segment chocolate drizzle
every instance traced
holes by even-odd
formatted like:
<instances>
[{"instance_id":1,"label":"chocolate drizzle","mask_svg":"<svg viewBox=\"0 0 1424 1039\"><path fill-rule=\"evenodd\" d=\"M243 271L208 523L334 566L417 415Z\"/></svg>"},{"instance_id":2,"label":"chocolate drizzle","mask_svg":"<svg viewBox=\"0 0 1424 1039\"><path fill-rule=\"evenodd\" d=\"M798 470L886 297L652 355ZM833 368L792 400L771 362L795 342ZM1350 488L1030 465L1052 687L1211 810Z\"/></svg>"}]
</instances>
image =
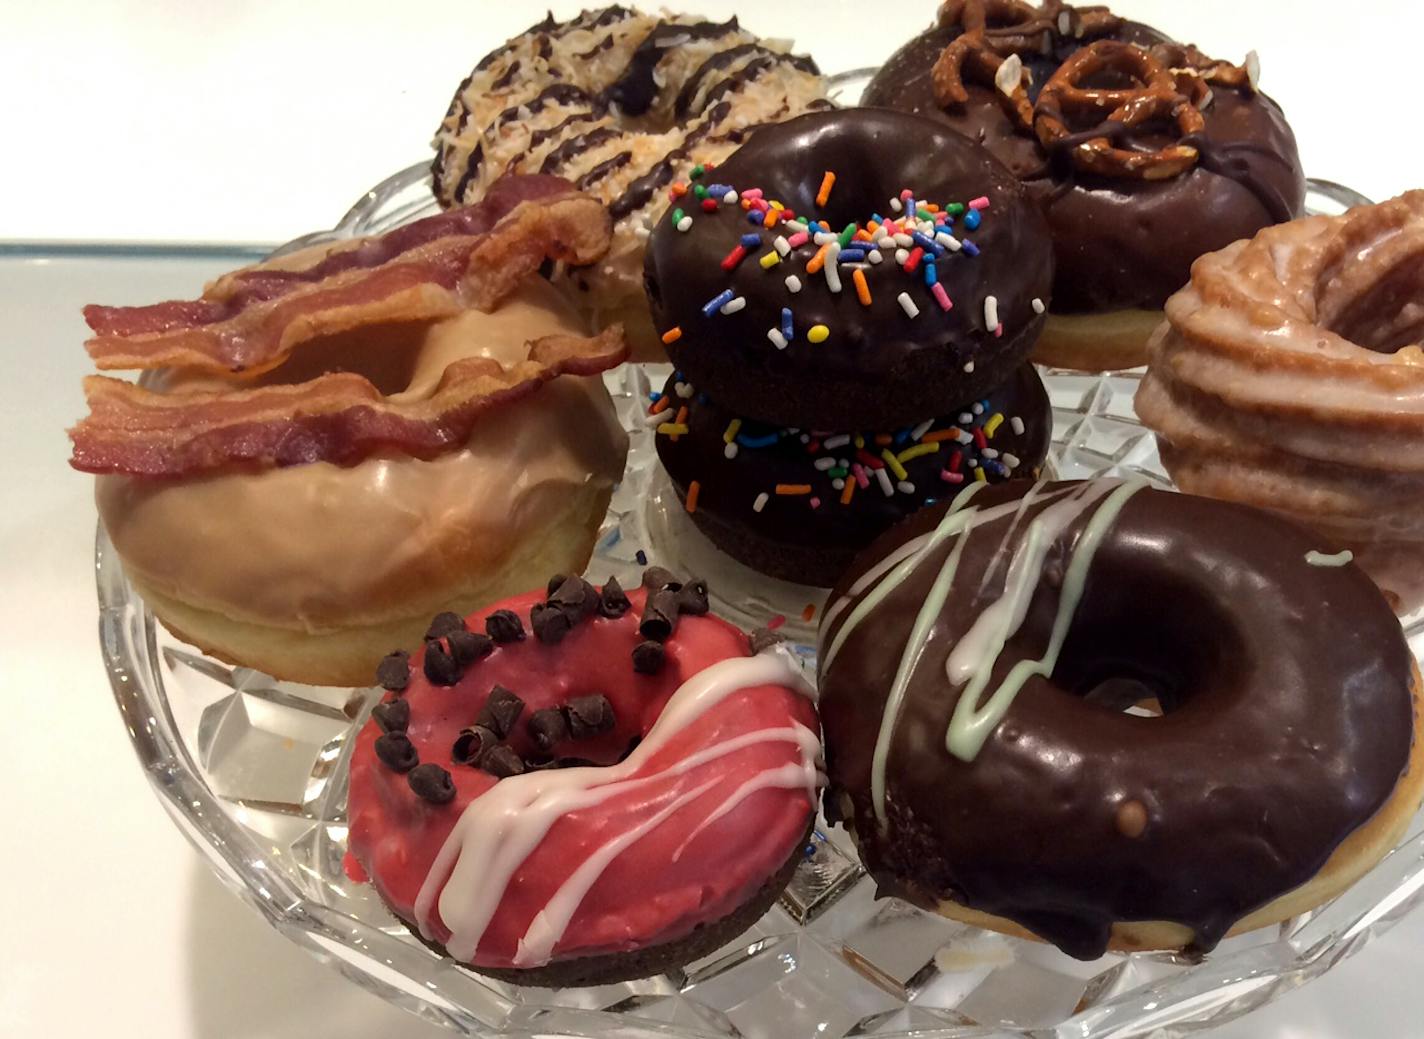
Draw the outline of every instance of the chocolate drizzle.
<instances>
[{"instance_id":1,"label":"chocolate drizzle","mask_svg":"<svg viewBox=\"0 0 1424 1039\"><path fill-rule=\"evenodd\" d=\"M624 151L613 156L594 166L575 181L575 186L580 190L586 190L607 176L631 162L632 156L631 151Z\"/></svg>"},{"instance_id":2,"label":"chocolate drizzle","mask_svg":"<svg viewBox=\"0 0 1424 1039\"><path fill-rule=\"evenodd\" d=\"M1026 484L1006 484L974 495L975 527L924 549L906 577L872 603L870 570L946 520L946 505L923 510L876 543L833 592L822 627L821 707L833 800L849 803L861 856L883 887L923 905L946 899L1018 922L1076 957L1101 956L1116 921L1166 920L1192 928L1195 951L1209 950L1244 916L1313 878L1340 844L1387 802L1409 760L1413 728L1412 661L1397 620L1378 591L1356 567L1316 568L1304 561L1316 538L1264 512L1204 498L1143 489L1126 501L1095 551L1056 666L1048 677L1029 677L972 761L950 755L944 740L963 688L946 679L951 654L990 605L1004 597L1008 562L1029 524L1083 485L1049 484L1024 497ZM1018 662L1043 657L1066 584L1063 574L1093 515L1089 508L1050 536L1041 576L1001 654L986 657L992 691ZM943 609L936 615L890 725L885 770L886 825L878 821L871 792L875 746L912 625L954 551L959 551ZM1152 697L1165 712L1158 718L1121 713L1122 702Z\"/></svg>"},{"instance_id":3,"label":"chocolate drizzle","mask_svg":"<svg viewBox=\"0 0 1424 1039\"><path fill-rule=\"evenodd\" d=\"M620 131L608 126L601 126L585 134L570 138L548 153L538 171L546 174L558 172L572 159L606 142L621 137Z\"/></svg>"},{"instance_id":4,"label":"chocolate drizzle","mask_svg":"<svg viewBox=\"0 0 1424 1039\"><path fill-rule=\"evenodd\" d=\"M607 102L618 105L624 114L635 116L646 114L657 96L658 88L654 75L656 68L666 54L689 41L712 39L740 30L735 15L725 23L702 22L693 24L661 23L638 45L622 74L606 90L603 96Z\"/></svg>"}]
</instances>

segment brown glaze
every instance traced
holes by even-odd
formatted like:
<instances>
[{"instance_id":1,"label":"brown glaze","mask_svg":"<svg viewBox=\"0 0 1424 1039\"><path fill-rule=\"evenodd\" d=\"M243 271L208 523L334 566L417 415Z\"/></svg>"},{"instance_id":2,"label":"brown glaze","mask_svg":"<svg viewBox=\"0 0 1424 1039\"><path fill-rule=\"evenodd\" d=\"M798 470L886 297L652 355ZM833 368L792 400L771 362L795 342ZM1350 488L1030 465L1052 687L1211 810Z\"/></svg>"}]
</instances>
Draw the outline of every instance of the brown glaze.
<instances>
[{"instance_id":1,"label":"brown glaze","mask_svg":"<svg viewBox=\"0 0 1424 1039\"><path fill-rule=\"evenodd\" d=\"M808 114L760 131L708 177L738 190L758 188L802 216L822 219L838 230L887 210L890 198L909 188L924 202L963 204L983 194L991 200L978 230L953 232L973 240L980 255L948 254L938 262L939 277L955 307L941 312L920 274L905 274L890 257L865 271L874 301L867 307L858 301L848 268L842 268L843 291L833 294L822 276L805 270L819 248L808 241L769 271L755 262L786 229L753 228L740 206L728 205L708 214L687 203L694 220L690 232L679 233L669 212L655 228L646 253L645 282L654 323L660 331L679 326L683 335L667 349L675 364L714 399L760 421L822 429L892 428L941 414L1003 382L1026 357L1044 322L1031 305L1035 297L1046 303L1053 270L1047 228L1012 174L983 149L931 121L885 110L856 109ZM748 302L737 314L703 317L703 305L729 287ZM744 233L755 231L763 242L729 275L720 264ZM767 339L767 329L779 326L782 307L793 310L796 334L787 349L777 350ZM997 297L1002 337L985 328L984 299ZM814 203L826 170L838 177L825 208ZM896 299L904 291L916 301L920 316L909 319ZM806 333L816 323L829 327L829 339L813 345ZM787 274L797 274L805 287L793 295L784 284Z\"/></svg>"},{"instance_id":2,"label":"brown glaze","mask_svg":"<svg viewBox=\"0 0 1424 1039\"><path fill-rule=\"evenodd\" d=\"M980 142L1019 176L1047 213L1057 254L1052 309L1065 314L1133 308L1159 309L1169 295L1186 283L1193 260L1269 225L1301 215L1305 184L1293 135L1278 105L1267 96L1217 85L1204 111L1206 130L1193 141L1202 157L1191 170L1162 182L1102 177L1073 171L1070 163L1048 153L1031 131L1020 128L1009 115L996 89L974 81L964 83L970 99L962 108L944 109L935 100L931 70L942 49L961 33L956 26L929 29L896 52L871 81L861 102L931 117ZM1031 101L1056 69L1086 41L1054 34L1052 53L1026 55L1022 61L1032 78L1028 93ZM1169 38L1140 23L1124 22L1110 37L1146 46ZM1169 139L1163 134L1139 136L1141 145L1156 148Z\"/></svg>"},{"instance_id":3,"label":"brown glaze","mask_svg":"<svg viewBox=\"0 0 1424 1039\"><path fill-rule=\"evenodd\" d=\"M1192 928L1197 950L1209 950L1240 918L1313 877L1343 840L1385 804L1408 762L1412 738L1411 659L1398 623L1371 581L1356 566L1312 566L1304 558L1320 539L1265 512L1203 498L1144 489L1129 499L1096 552L1057 667L1048 678L1030 678L973 762L949 755L944 740L958 696L945 677L948 654L980 613L1003 593L1006 561L1000 542L1014 543L1052 495L1082 485L1050 484L1026 504L1013 533L1014 507L971 531L950 594L915 670L889 745L886 829L877 820L869 791L872 756L888 693L915 618L956 539L946 539L853 630L819 681L832 805L849 803L861 856L885 889L924 905L948 900L1011 919L1080 959L1100 956L1115 921L1166 920ZM1093 513L1089 508L1052 545L1024 623L993 667L996 684L1016 661L1043 656L1072 546ZM948 505L919 511L865 552L832 594L821 636L822 655L848 614L847 589L882 558L940 523ZM1024 495L1026 483L984 489L972 502L982 511ZM1155 719L1122 713L1123 706L1154 694L1166 714Z\"/></svg>"}]
</instances>

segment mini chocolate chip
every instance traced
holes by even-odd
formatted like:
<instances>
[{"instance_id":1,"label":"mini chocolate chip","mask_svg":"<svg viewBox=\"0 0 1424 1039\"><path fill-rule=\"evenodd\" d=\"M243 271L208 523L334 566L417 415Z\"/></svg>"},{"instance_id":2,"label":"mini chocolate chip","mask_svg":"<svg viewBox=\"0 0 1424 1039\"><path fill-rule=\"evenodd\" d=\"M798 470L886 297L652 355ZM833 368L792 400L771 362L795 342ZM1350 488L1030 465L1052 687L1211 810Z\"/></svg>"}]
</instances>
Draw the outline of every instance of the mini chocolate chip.
<instances>
[{"instance_id":1,"label":"mini chocolate chip","mask_svg":"<svg viewBox=\"0 0 1424 1039\"><path fill-rule=\"evenodd\" d=\"M377 684L389 691L398 692L405 690L409 682L409 654L403 650L397 650L387 655L380 661L376 673Z\"/></svg>"},{"instance_id":2,"label":"mini chocolate chip","mask_svg":"<svg viewBox=\"0 0 1424 1039\"><path fill-rule=\"evenodd\" d=\"M489 635L461 630L452 632L446 638L451 654L457 665L463 668L492 652L494 644Z\"/></svg>"},{"instance_id":3,"label":"mini chocolate chip","mask_svg":"<svg viewBox=\"0 0 1424 1039\"><path fill-rule=\"evenodd\" d=\"M481 768L499 778L505 778L523 773L525 769L524 763L516 752L506 744L500 744L491 749L484 757L481 763Z\"/></svg>"},{"instance_id":4,"label":"mini chocolate chip","mask_svg":"<svg viewBox=\"0 0 1424 1039\"><path fill-rule=\"evenodd\" d=\"M641 674L657 674L665 664L665 648L658 642L649 640L639 643L632 651L632 661L634 670Z\"/></svg>"},{"instance_id":5,"label":"mini chocolate chip","mask_svg":"<svg viewBox=\"0 0 1424 1039\"><path fill-rule=\"evenodd\" d=\"M456 790L450 773L441 766L431 763L427 763L418 766L409 773L407 780L412 790L423 799L434 804L444 804L453 800Z\"/></svg>"},{"instance_id":6,"label":"mini chocolate chip","mask_svg":"<svg viewBox=\"0 0 1424 1039\"><path fill-rule=\"evenodd\" d=\"M593 694L571 699L565 707L571 735L574 739L585 739L610 730L615 724L614 712L608 700L602 694Z\"/></svg>"},{"instance_id":7,"label":"mini chocolate chip","mask_svg":"<svg viewBox=\"0 0 1424 1039\"><path fill-rule=\"evenodd\" d=\"M771 647L784 641L783 637L776 632L766 627L761 627L752 632L749 638L750 651L753 655L758 654Z\"/></svg>"},{"instance_id":8,"label":"mini chocolate chip","mask_svg":"<svg viewBox=\"0 0 1424 1039\"><path fill-rule=\"evenodd\" d=\"M536 637L541 642L548 645L554 645L562 641L573 627L573 621L567 612L550 603L536 603L531 610L531 626Z\"/></svg>"},{"instance_id":9,"label":"mini chocolate chip","mask_svg":"<svg viewBox=\"0 0 1424 1039\"><path fill-rule=\"evenodd\" d=\"M546 598L551 598L567 579L567 575L560 573L555 573L548 581L546 585Z\"/></svg>"},{"instance_id":10,"label":"mini chocolate chip","mask_svg":"<svg viewBox=\"0 0 1424 1039\"><path fill-rule=\"evenodd\" d=\"M680 612L689 615L701 616L709 612L710 607L706 582L699 578L691 578L678 590L677 599Z\"/></svg>"},{"instance_id":11,"label":"mini chocolate chip","mask_svg":"<svg viewBox=\"0 0 1424 1039\"><path fill-rule=\"evenodd\" d=\"M408 701L401 699L377 704L372 710L372 717L383 732L404 731L408 728L410 717L410 705Z\"/></svg>"},{"instance_id":12,"label":"mini chocolate chip","mask_svg":"<svg viewBox=\"0 0 1424 1039\"><path fill-rule=\"evenodd\" d=\"M443 641L434 639L426 644L423 668L426 676L434 685L451 686L459 681L461 673L459 666Z\"/></svg>"},{"instance_id":13,"label":"mini chocolate chip","mask_svg":"<svg viewBox=\"0 0 1424 1039\"><path fill-rule=\"evenodd\" d=\"M374 749L380 761L388 767L397 772L407 772L418 764L418 752L405 733L401 731L392 731L383 734L375 740Z\"/></svg>"},{"instance_id":14,"label":"mini chocolate chip","mask_svg":"<svg viewBox=\"0 0 1424 1039\"><path fill-rule=\"evenodd\" d=\"M569 726L568 721L559 709L545 708L532 713L527 724L530 735L536 747L545 752L551 751L556 744L569 737Z\"/></svg>"},{"instance_id":15,"label":"mini chocolate chip","mask_svg":"<svg viewBox=\"0 0 1424 1039\"><path fill-rule=\"evenodd\" d=\"M576 620L595 611L598 606L598 590L581 577L573 576L566 579L548 598L549 603L571 614L571 619Z\"/></svg>"},{"instance_id":16,"label":"mini chocolate chip","mask_svg":"<svg viewBox=\"0 0 1424 1039\"><path fill-rule=\"evenodd\" d=\"M643 587L652 591L656 591L665 589L678 590L681 586L672 572L662 567L654 566L646 569L643 575L642 582Z\"/></svg>"},{"instance_id":17,"label":"mini chocolate chip","mask_svg":"<svg viewBox=\"0 0 1424 1039\"><path fill-rule=\"evenodd\" d=\"M447 611L437 614L432 620L425 635L427 641L443 637L454 631L461 631L466 630L465 622L459 614Z\"/></svg>"},{"instance_id":18,"label":"mini chocolate chip","mask_svg":"<svg viewBox=\"0 0 1424 1039\"><path fill-rule=\"evenodd\" d=\"M610 576L601 590L599 604L599 611L603 617L616 618L623 616L633 605L615 577Z\"/></svg>"},{"instance_id":19,"label":"mini chocolate chip","mask_svg":"<svg viewBox=\"0 0 1424 1039\"><path fill-rule=\"evenodd\" d=\"M490 729L480 724L461 730L452 747L452 760L457 764L477 766L487 752L498 744L498 736Z\"/></svg>"},{"instance_id":20,"label":"mini chocolate chip","mask_svg":"<svg viewBox=\"0 0 1424 1039\"><path fill-rule=\"evenodd\" d=\"M525 632L519 616L510 610L503 609L492 612L486 619L486 633L497 643L505 643L521 641L525 638Z\"/></svg>"},{"instance_id":21,"label":"mini chocolate chip","mask_svg":"<svg viewBox=\"0 0 1424 1039\"><path fill-rule=\"evenodd\" d=\"M670 637L676 625L678 614L678 593L669 588L649 593L646 600L639 630L645 639L662 642Z\"/></svg>"},{"instance_id":22,"label":"mini chocolate chip","mask_svg":"<svg viewBox=\"0 0 1424 1039\"><path fill-rule=\"evenodd\" d=\"M478 716L476 724L488 727L502 740L508 738L512 732L525 706L524 701L510 690L497 683L492 689Z\"/></svg>"}]
</instances>

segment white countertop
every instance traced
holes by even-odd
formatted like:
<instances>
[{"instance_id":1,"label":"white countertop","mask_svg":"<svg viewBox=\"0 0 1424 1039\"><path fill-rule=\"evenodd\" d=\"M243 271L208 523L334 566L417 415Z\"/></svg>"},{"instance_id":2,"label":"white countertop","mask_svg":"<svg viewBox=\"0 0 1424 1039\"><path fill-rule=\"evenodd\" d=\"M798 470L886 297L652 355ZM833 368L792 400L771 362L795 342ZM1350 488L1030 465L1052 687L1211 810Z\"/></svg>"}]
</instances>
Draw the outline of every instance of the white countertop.
<instances>
[{"instance_id":1,"label":"white countertop","mask_svg":"<svg viewBox=\"0 0 1424 1039\"><path fill-rule=\"evenodd\" d=\"M126 1039L444 1035L366 994L288 943L218 885L148 792L111 699L96 645L90 481L68 470L62 428L81 414L80 376L88 369L78 308L85 301L138 302L196 291L192 270L55 257L22 263L0 257L0 326L11 363L0 437L6 452L7 506L0 514L0 627L4 657L8 836L0 860L0 886L7 903L0 929L0 1035ZM364 188L427 154L426 143L461 75L493 44L540 17L543 7L483 0L412 5L343 2L194 4L54 1L8 7L0 51L7 148L0 166L0 240L158 240L275 242L334 222ZM1308 171L1384 198L1418 179L1418 131L1400 132L1418 72L1376 64L1381 38L1406 42L1424 37L1424 7L1374 0L1343 6L1302 0L1288 6L1234 0L1125 0L1120 9L1229 58L1260 50L1264 87L1282 103L1296 128ZM1221 1039L1390 1039L1421 1034L1424 1000L1412 969L1424 948L1424 911L1324 978L1211 1036ZM708 0L695 7L714 17L742 8L746 25L769 35L793 35L830 70L875 63L932 17L932 2L734 4ZM1375 98L1347 108L1342 97Z\"/></svg>"}]
</instances>

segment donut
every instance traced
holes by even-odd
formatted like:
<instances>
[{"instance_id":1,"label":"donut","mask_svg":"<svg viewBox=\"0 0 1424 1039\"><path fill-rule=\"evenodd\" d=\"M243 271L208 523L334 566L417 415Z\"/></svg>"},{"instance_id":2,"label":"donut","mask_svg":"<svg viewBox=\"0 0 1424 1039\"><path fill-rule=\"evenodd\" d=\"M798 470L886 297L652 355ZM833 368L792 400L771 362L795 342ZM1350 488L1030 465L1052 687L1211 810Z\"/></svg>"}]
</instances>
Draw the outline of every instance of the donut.
<instances>
[{"instance_id":1,"label":"donut","mask_svg":"<svg viewBox=\"0 0 1424 1039\"><path fill-rule=\"evenodd\" d=\"M551 16L485 56L460 85L435 136L432 181L438 202L449 207L478 200L499 177L509 172L560 174L606 203L615 222L613 245L599 265L556 277L596 329L617 321L627 329L637 360L662 360L661 348L653 335L642 290L642 259L649 229L669 203L665 188L698 166L720 162L759 126L828 105L825 82L812 59L788 53L784 42L764 41L740 27L735 17L719 24L684 15L648 15L616 5L558 23Z\"/></svg>"},{"instance_id":2,"label":"donut","mask_svg":"<svg viewBox=\"0 0 1424 1039\"><path fill-rule=\"evenodd\" d=\"M1052 0L1038 6L1019 0L950 0L942 5L935 25L897 51L870 81L863 102L932 117L980 142L1019 177L1047 215L1057 260L1050 318L1034 354L1039 363L1093 370L1125 368L1146 363L1146 341L1160 320L1165 299L1186 283L1194 259L1302 213L1304 181L1294 137L1278 104L1257 90L1260 63L1252 52L1241 67L1209 58L1192 46L1178 45L1156 29L1115 16L1105 7L1074 7Z\"/></svg>"},{"instance_id":3,"label":"donut","mask_svg":"<svg viewBox=\"0 0 1424 1039\"><path fill-rule=\"evenodd\" d=\"M1048 450L1051 423L1047 394L1032 364L1023 365L985 398L957 408L948 415L887 433L819 434L745 420L698 393L674 374L651 408L659 458L696 526L725 553L761 572L785 580L828 588L875 538L910 513L978 479L1000 482L1014 475L1037 475Z\"/></svg>"},{"instance_id":4,"label":"donut","mask_svg":"<svg viewBox=\"0 0 1424 1039\"><path fill-rule=\"evenodd\" d=\"M625 593L612 578L600 588L557 574L543 591L518 596L467 618L448 612L435 618L421 651L387 656L377 675L386 692L356 739L350 771L348 871L371 884L390 910L426 943L476 971L524 984L553 986L602 984L671 970L724 944L764 914L801 859L821 782L819 728L808 683L794 655L768 637L749 637L708 612L706 585L650 567L641 588Z\"/></svg>"},{"instance_id":5,"label":"donut","mask_svg":"<svg viewBox=\"0 0 1424 1039\"><path fill-rule=\"evenodd\" d=\"M956 500L917 512L862 555L831 595L819 632L819 689L828 769L827 812L844 818L862 858L883 889L957 920L1050 942L1071 956L1091 960L1111 949L1209 951L1226 935L1278 923L1332 899L1395 847L1424 795L1418 672L1397 619L1363 570L1320 550L1319 537L1262 510L1118 481L970 486Z\"/></svg>"},{"instance_id":6,"label":"donut","mask_svg":"<svg viewBox=\"0 0 1424 1039\"><path fill-rule=\"evenodd\" d=\"M511 251L525 251L525 274L488 313L453 300L453 317L395 322L394 315L443 309L447 303L433 281L448 267L429 250L461 250L444 236L402 251L371 268L342 266L351 256L373 261L392 243L384 238L294 257L225 277L218 290L247 285L226 319L185 326L172 316L221 306L214 300L90 312L100 336L90 345L103 363L159 365L143 388L110 379L90 380L91 415L74 430L76 467L95 474L99 516L133 587L167 628L213 657L282 678L322 685L363 685L389 646L416 642L431 614L450 605L467 611L522 590L556 567L572 572L586 565L615 483L622 478L628 441L598 372L627 356L617 330L592 340L581 337L582 321L557 291L533 274L546 252L521 235L498 250L499 279L513 266ZM289 341L315 327L353 325L291 346ZM581 211L608 235L599 204L583 199ZM430 229L413 226L394 233L408 245ZM502 230L474 236L489 249ZM266 295L289 282L297 286L272 300ZM164 331L142 331L162 319Z\"/></svg>"},{"instance_id":7,"label":"donut","mask_svg":"<svg viewBox=\"0 0 1424 1039\"><path fill-rule=\"evenodd\" d=\"M1330 549L1348 551L1405 612L1424 601L1424 315L1417 301L1424 297L1424 191L1413 191L1392 201L1270 228L1197 261L1189 284L1167 302L1167 321L1152 342L1149 369L1134 402L1142 421L1155 430L1163 462L1179 488L1272 509L1314 529Z\"/></svg>"},{"instance_id":8,"label":"donut","mask_svg":"<svg viewBox=\"0 0 1424 1039\"><path fill-rule=\"evenodd\" d=\"M930 120L889 111L853 109L807 114L761 131L720 166L697 181L713 203L675 208L654 229L647 252L646 285L651 311L671 360L699 390L745 417L778 425L831 430L892 429L948 413L1005 381L1025 359L1042 327L1053 274L1047 226L1011 173L981 148Z\"/></svg>"}]
</instances>

